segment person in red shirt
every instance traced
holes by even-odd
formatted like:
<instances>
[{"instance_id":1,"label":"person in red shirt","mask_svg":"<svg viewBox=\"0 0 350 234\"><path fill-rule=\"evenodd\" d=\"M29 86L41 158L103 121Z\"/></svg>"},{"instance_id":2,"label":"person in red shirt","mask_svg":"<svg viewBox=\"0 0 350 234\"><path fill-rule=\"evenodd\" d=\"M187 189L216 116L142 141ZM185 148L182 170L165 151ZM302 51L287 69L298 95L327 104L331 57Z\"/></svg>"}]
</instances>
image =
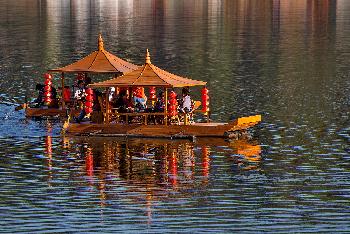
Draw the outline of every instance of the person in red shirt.
<instances>
[{"instance_id":1,"label":"person in red shirt","mask_svg":"<svg viewBox=\"0 0 350 234\"><path fill-rule=\"evenodd\" d=\"M69 86L65 86L63 90L63 96L62 94L64 102L66 102L66 103L71 101L71 92Z\"/></svg>"}]
</instances>

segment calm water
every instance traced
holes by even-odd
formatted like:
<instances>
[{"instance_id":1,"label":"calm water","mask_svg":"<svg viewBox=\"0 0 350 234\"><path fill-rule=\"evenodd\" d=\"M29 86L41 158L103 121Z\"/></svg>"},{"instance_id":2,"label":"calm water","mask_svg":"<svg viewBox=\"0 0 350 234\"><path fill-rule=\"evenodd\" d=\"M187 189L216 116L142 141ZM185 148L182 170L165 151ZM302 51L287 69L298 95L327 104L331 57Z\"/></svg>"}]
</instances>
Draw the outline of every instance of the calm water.
<instances>
[{"instance_id":1,"label":"calm water","mask_svg":"<svg viewBox=\"0 0 350 234\"><path fill-rule=\"evenodd\" d=\"M349 119L350 93L350 0L272 0L268 1L254 0L206 0L132 0L68 1L0 0L0 232L7 232L193 232L350 232L350 123ZM61 122L25 119L23 111L15 112L14 107L32 95L35 83L42 82L42 73L49 69L61 66L83 57L97 48L97 36L100 31L103 35L106 49L115 54L136 64L143 64L145 49L149 47L154 64L173 73L207 81L209 85L214 121L226 121L235 117L259 113L263 115L264 122L254 131L255 138L251 141L228 142L205 139L198 142L112 139L104 138L68 138L60 135Z\"/></svg>"}]
</instances>

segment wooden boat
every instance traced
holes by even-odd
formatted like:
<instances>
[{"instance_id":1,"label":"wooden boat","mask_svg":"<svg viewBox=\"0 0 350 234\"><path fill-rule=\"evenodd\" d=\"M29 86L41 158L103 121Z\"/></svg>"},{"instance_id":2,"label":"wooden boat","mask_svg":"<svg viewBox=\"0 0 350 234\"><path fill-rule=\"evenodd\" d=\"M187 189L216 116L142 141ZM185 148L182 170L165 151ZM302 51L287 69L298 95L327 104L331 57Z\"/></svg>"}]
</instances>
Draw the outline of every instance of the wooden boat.
<instances>
[{"instance_id":1,"label":"wooden boat","mask_svg":"<svg viewBox=\"0 0 350 234\"><path fill-rule=\"evenodd\" d=\"M100 33L98 40L98 50L94 51L89 55L73 63L60 68L51 69L49 72L55 72L61 73L61 87L65 87L65 73L85 73L85 77L88 74L93 74L97 73L102 74L111 74L115 76L132 71L138 68L138 66L128 62L116 56L104 49L104 42ZM28 105L24 104L25 113L26 117L52 117L57 116L64 117L66 116L67 108L66 104L64 100L60 100L60 108L30 108ZM73 114L81 112L79 110L73 110Z\"/></svg>"},{"instance_id":2,"label":"wooden boat","mask_svg":"<svg viewBox=\"0 0 350 234\"><path fill-rule=\"evenodd\" d=\"M29 108L25 108L25 113L26 117L53 117L66 118L68 115L68 111L67 109L49 108L46 109L42 108L33 108L27 107ZM79 114L80 110L75 110L75 109L70 112L74 115L75 115Z\"/></svg>"},{"instance_id":3,"label":"wooden boat","mask_svg":"<svg viewBox=\"0 0 350 234\"><path fill-rule=\"evenodd\" d=\"M183 138L204 137L209 137L236 138L243 134L249 128L255 125L261 121L261 115L257 115L239 118L229 123L217 123L208 121L203 123L194 123L187 120L187 114L183 114L184 121L173 121L181 119L181 115L167 112L171 104L168 104L168 89L180 88L192 86L205 86L206 82L186 78L175 75L161 69L152 64L148 50L147 51L145 64L136 70L113 79L88 85L93 88L107 88L111 87L128 89L131 94L131 88L140 87L156 87L164 89L165 97L165 105L164 112L154 113L118 113L113 109L109 107L109 102L105 101L106 105L103 112L104 118L103 123L95 123L91 122L75 124L73 123L66 123L64 129L67 134L76 135L115 136L140 137ZM164 119L163 124L156 124L148 122L151 116L156 116ZM209 118L209 108L204 108L201 113ZM141 121L135 123L127 120L132 118L133 119L137 118ZM107 91L105 100L109 97Z\"/></svg>"}]
</instances>

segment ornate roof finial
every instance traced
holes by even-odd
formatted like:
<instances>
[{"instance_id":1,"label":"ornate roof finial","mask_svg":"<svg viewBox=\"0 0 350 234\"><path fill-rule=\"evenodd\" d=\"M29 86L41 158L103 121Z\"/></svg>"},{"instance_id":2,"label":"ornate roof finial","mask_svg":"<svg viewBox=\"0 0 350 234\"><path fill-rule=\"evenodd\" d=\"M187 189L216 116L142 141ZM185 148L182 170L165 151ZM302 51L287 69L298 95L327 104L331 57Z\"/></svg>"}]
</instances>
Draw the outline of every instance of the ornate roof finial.
<instances>
[{"instance_id":1,"label":"ornate roof finial","mask_svg":"<svg viewBox=\"0 0 350 234\"><path fill-rule=\"evenodd\" d=\"M99 33L98 44L98 50L100 51L104 50L104 45L101 33Z\"/></svg>"},{"instance_id":2,"label":"ornate roof finial","mask_svg":"<svg viewBox=\"0 0 350 234\"><path fill-rule=\"evenodd\" d=\"M147 64L151 64L150 54L148 49L146 49L146 59L145 63Z\"/></svg>"}]
</instances>

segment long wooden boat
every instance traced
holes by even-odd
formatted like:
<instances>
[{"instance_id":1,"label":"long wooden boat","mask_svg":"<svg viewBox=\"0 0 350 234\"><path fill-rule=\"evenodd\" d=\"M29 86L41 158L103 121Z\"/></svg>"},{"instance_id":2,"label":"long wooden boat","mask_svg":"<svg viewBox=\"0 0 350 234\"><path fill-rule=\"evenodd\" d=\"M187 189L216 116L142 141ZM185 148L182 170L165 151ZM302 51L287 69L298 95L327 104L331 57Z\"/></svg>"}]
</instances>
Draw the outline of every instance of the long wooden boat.
<instances>
[{"instance_id":1,"label":"long wooden boat","mask_svg":"<svg viewBox=\"0 0 350 234\"><path fill-rule=\"evenodd\" d=\"M217 123L208 121L204 123L195 123L187 121L189 114L179 114L173 110L178 109L176 98L175 88L186 88L192 86L204 86L202 90L202 109L200 112L205 116L209 117L209 101L208 90L206 87L206 82L178 76L161 69L152 64L148 49L146 55L145 64L134 71L112 79L88 85L91 88L102 88L107 89L111 87L128 89L131 98L131 92L133 88L149 88L151 94L151 89L156 93L155 88L163 89L164 95L164 112L154 113L118 113L109 107L109 102L107 99L109 94L107 90L104 103L106 103L103 112L103 123L82 123L76 124L72 123L64 125L65 132L74 135L116 136L139 137L185 138L202 137L208 137L237 138L245 133L247 129L257 124L261 121L261 115L257 115L239 118L234 121L227 123ZM151 116L163 119L162 124L153 124L148 121ZM137 123L131 122L129 118L133 119L137 118L142 120ZM168 94L171 88L170 97L170 101L168 101ZM174 118L178 121L169 121ZM184 121L180 122L182 116ZM117 119L113 123L113 119Z\"/></svg>"},{"instance_id":2,"label":"long wooden boat","mask_svg":"<svg viewBox=\"0 0 350 234\"><path fill-rule=\"evenodd\" d=\"M243 117L229 123L217 123L213 122L205 123L194 123L187 125L181 123L178 125L156 125L134 124L112 123L107 124L105 123L100 124L92 123L70 123L65 132L66 134L73 135L103 136L109 136L142 137L151 138L149 137L162 138L168 138L175 139L186 138L191 139L195 137L209 137L232 138L238 138L245 134L247 129L257 124L261 121L261 115L254 115L256 116Z\"/></svg>"}]
</instances>

